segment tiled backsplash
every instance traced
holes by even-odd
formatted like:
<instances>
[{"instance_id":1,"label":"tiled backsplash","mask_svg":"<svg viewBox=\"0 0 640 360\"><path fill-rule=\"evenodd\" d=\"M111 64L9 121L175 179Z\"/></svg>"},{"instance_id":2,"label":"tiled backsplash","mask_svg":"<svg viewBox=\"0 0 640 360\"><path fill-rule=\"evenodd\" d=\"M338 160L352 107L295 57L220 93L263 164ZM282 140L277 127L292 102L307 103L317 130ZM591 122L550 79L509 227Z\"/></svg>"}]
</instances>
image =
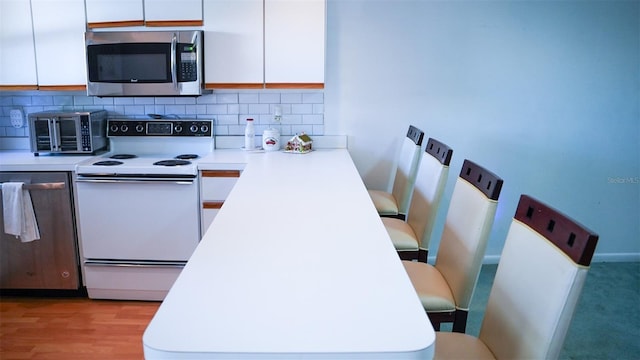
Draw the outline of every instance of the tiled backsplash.
<instances>
[{"instance_id":1,"label":"tiled backsplash","mask_svg":"<svg viewBox=\"0 0 640 360\"><path fill-rule=\"evenodd\" d=\"M107 110L110 118L148 118L148 114L157 114L172 118L214 119L214 134L224 136L243 135L246 118L253 118L256 124L256 134L261 134L264 129L274 125L274 115L276 106L280 106L282 115L280 123L276 126L284 136L304 132L310 135L324 135L324 93L320 91L281 91L262 90L237 92L219 91L198 97L134 97L108 98L88 97L82 92L51 92L35 91L0 93L0 138L29 138L27 118L28 113L50 110L90 110L103 109ZM26 124L20 128L13 128L10 118L10 109L22 109Z\"/></svg>"}]
</instances>

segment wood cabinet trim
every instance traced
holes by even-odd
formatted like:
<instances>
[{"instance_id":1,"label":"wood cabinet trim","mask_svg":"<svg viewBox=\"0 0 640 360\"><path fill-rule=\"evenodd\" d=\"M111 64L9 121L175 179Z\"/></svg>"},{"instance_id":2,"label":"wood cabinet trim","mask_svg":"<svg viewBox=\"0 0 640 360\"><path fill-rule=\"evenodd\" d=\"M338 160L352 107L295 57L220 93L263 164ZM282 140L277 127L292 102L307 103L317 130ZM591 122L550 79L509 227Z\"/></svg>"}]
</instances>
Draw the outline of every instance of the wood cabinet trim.
<instances>
[{"instance_id":1,"label":"wood cabinet trim","mask_svg":"<svg viewBox=\"0 0 640 360\"><path fill-rule=\"evenodd\" d=\"M208 83L204 85L206 89L263 89L265 84L261 83Z\"/></svg>"},{"instance_id":2,"label":"wood cabinet trim","mask_svg":"<svg viewBox=\"0 0 640 360\"><path fill-rule=\"evenodd\" d=\"M169 27L190 26L203 26L204 23L203 20L164 20L162 21L145 21L144 25L151 27Z\"/></svg>"},{"instance_id":3,"label":"wood cabinet trim","mask_svg":"<svg viewBox=\"0 0 640 360\"><path fill-rule=\"evenodd\" d=\"M203 209L220 209L224 203L223 201L203 201L202 206Z\"/></svg>"},{"instance_id":4,"label":"wood cabinet trim","mask_svg":"<svg viewBox=\"0 0 640 360\"><path fill-rule=\"evenodd\" d=\"M48 85L44 86L38 86L38 90L47 91L86 91L86 85Z\"/></svg>"},{"instance_id":5,"label":"wood cabinet trim","mask_svg":"<svg viewBox=\"0 0 640 360\"><path fill-rule=\"evenodd\" d=\"M264 88L271 89L324 89L324 83L266 83Z\"/></svg>"},{"instance_id":6,"label":"wood cabinet trim","mask_svg":"<svg viewBox=\"0 0 640 360\"><path fill-rule=\"evenodd\" d=\"M16 91L33 90L37 90L39 86L35 85L0 85L0 91Z\"/></svg>"},{"instance_id":7,"label":"wood cabinet trim","mask_svg":"<svg viewBox=\"0 0 640 360\"><path fill-rule=\"evenodd\" d=\"M87 24L88 28L92 29L95 28L112 28L119 27L140 26L144 26L145 23L144 20L131 20L127 21L121 21L99 22L92 22Z\"/></svg>"},{"instance_id":8,"label":"wood cabinet trim","mask_svg":"<svg viewBox=\"0 0 640 360\"><path fill-rule=\"evenodd\" d=\"M211 178L236 178L240 177L240 170L201 170L203 171L201 173L202 177Z\"/></svg>"}]
</instances>

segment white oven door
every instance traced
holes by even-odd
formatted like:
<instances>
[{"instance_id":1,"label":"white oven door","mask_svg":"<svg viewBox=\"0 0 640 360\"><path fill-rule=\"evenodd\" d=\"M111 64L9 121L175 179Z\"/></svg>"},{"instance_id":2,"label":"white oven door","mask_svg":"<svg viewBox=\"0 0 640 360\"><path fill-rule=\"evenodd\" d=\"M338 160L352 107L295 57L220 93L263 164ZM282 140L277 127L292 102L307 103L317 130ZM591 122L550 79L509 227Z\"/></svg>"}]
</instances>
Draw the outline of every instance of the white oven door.
<instances>
[{"instance_id":1,"label":"white oven door","mask_svg":"<svg viewBox=\"0 0 640 360\"><path fill-rule=\"evenodd\" d=\"M83 257L87 260L132 261L187 261L200 240L199 227L198 188L197 179L80 179L75 180L77 187L79 232Z\"/></svg>"}]
</instances>

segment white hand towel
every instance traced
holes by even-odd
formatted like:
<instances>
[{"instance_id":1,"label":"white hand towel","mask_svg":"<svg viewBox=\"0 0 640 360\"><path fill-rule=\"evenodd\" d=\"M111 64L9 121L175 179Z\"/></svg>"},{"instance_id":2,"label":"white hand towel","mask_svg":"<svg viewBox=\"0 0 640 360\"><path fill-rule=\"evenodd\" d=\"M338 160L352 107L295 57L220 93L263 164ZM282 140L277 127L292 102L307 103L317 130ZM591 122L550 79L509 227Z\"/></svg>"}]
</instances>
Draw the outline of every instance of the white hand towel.
<instances>
[{"instance_id":1,"label":"white hand towel","mask_svg":"<svg viewBox=\"0 0 640 360\"><path fill-rule=\"evenodd\" d=\"M13 235L20 238L22 242L29 242L35 240L40 239L40 235L30 194L28 190L23 188L24 183L20 182L7 182L2 184L3 208L4 229L5 233Z\"/></svg>"}]
</instances>

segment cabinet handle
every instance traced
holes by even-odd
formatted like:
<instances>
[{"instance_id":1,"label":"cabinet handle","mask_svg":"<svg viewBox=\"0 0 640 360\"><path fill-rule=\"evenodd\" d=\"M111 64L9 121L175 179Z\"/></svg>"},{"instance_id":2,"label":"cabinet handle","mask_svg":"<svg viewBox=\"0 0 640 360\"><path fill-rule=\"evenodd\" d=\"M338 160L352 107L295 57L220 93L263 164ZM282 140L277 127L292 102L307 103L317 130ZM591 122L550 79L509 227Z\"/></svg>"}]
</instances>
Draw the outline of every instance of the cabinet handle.
<instances>
[{"instance_id":1,"label":"cabinet handle","mask_svg":"<svg viewBox=\"0 0 640 360\"><path fill-rule=\"evenodd\" d=\"M236 177L234 178L240 177L240 170L203 170L202 173L202 177Z\"/></svg>"}]
</instances>

